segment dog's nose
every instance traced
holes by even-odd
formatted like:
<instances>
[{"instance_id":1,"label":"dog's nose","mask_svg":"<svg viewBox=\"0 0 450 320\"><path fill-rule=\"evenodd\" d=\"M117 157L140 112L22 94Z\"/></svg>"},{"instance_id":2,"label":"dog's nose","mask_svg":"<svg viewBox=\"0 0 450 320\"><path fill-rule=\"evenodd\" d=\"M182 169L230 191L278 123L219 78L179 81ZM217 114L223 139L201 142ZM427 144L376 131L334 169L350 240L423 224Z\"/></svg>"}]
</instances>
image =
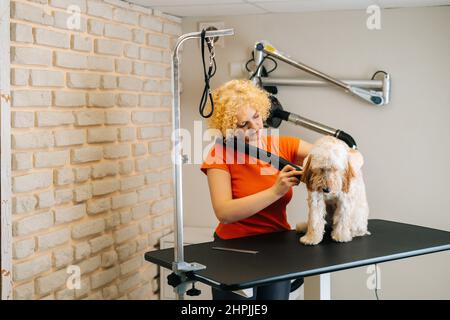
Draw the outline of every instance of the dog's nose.
<instances>
[{"instance_id":1,"label":"dog's nose","mask_svg":"<svg viewBox=\"0 0 450 320\"><path fill-rule=\"evenodd\" d=\"M329 193L330 192L329 188L323 188L323 192L325 193Z\"/></svg>"}]
</instances>

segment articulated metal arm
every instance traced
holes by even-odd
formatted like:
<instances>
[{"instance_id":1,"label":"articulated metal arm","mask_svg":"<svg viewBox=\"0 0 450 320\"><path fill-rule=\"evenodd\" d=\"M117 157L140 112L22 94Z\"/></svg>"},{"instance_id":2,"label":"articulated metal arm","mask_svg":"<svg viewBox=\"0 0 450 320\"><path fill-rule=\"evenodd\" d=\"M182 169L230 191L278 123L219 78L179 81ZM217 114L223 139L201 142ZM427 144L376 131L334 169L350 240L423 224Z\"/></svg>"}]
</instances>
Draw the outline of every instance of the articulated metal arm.
<instances>
[{"instance_id":1,"label":"articulated metal arm","mask_svg":"<svg viewBox=\"0 0 450 320\"><path fill-rule=\"evenodd\" d=\"M262 41L255 44L255 62L257 66L261 62L265 55L273 57L299 69L311 74L321 79L327 83L330 83L343 89L347 92L359 97L372 104L379 106L389 103L390 83L390 78L389 74L385 74L382 84L382 91L368 90L357 86L356 80L353 84L339 80L320 71L294 60L285 54L279 51L270 44L264 41ZM285 82L289 85L303 84L301 81L278 79L277 84L285 84ZM259 69L256 75L262 82L261 75L261 71ZM370 87L366 80L363 87ZM267 83L273 83L269 79ZM373 83L378 85L378 83Z\"/></svg>"},{"instance_id":2,"label":"articulated metal arm","mask_svg":"<svg viewBox=\"0 0 450 320\"><path fill-rule=\"evenodd\" d=\"M390 76L386 72L382 81L378 80L370 80L356 81L352 80L342 81L313 68L294 60L285 54L279 51L270 44L265 41L256 42L254 53L254 57L257 68L255 72L253 80L256 85L266 86L287 85L304 85L315 86L331 84L368 102L375 105L380 106L388 103L390 96ZM277 128L283 119L292 123L326 135L332 135L344 141L352 148L357 148L356 142L350 135L339 129L335 129L293 113L284 110L278 100L273 96L271 96L272 104L271 112L269 117L266 121L266 125ZM267 56L273 57L299 69L311 74L323 80L320 81L314 80L277 79L262 77L262 63ZM371 90L372 88L381 89L381 91Z\"/></svg>"},{"instance_id":3,"label":"articulated metal arm","mask_svg":"<svg viewBox=\"0 0 450 320\"><path fill-rule=\"evenodd\" d=\"M345 142L350 148L357 149L357 145L355 141L352 136L342 130L333 128L312 120L303 117L297 114L285 111L278 100L275 96L270 96L271 102L271 108L269 116L266 120L266 125L276 128L281 124L282 120L290 122L296 125L301 126L316 132L326 135L331 135Z\"/></svg>"}]
</instances>

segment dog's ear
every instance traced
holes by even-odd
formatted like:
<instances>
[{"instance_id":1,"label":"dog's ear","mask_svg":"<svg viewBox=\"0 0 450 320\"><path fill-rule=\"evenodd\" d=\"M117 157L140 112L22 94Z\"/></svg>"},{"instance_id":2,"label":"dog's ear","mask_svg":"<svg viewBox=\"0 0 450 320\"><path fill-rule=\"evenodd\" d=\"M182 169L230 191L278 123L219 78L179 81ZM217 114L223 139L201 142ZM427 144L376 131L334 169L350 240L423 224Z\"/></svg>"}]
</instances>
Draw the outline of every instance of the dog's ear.
<instances>
[{"instance_id":1,"label":"dog's ear","mask_svg":"<svg viewBox=\"0 0 450 320\"><path fill-rule=\"evenodd\" d=\"M356 173L357 172L362 168L362 167L364 163L364 159L362 155L359 151L351 149L348 154L348 159Z\"/></svg>"},{"instance_id":2,"label":"dog's ear","mask_svg":"<svg viewBox=\"0 0 450 320\"><path fill-rule=\"evenodd\" d=\"M311 171L310 166L311 160L311 156L308 155L304 160L303 163L304 163L302 176L301 178L301 182L305 183L308 189L309 189L310 182L311 176ZM306 160L306 164L305 162Z\"/></svg>"},{"instance_id":3,"label":"dog's ear","mask_svg":"<svg viewBox=\"0 0 450 320\"><path fill-rule=\"evenodd\" d=\"M347 162L347 167L344 174L343 181L342 191L347 193L349 190L351 181L356 175L355 171L350 161Z\"/></svg>"}]
</instances>

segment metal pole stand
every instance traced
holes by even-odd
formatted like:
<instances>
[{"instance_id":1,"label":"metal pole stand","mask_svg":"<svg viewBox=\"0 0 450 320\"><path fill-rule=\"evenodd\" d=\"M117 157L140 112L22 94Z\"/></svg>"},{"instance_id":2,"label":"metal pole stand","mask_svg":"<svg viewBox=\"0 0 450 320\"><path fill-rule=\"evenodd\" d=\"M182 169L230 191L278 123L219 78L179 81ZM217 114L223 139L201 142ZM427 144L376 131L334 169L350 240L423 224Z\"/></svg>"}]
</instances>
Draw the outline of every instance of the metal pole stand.
<instances>
[{"instance_id":1,"label":"metal pole stand","mask_svg":"<svg viewBox=\"0 0 450 320\"><path fill-rule=\"evenodd\" d=\"M175 183L175 194L174 201L175 213L174 222L175 232L174 261L172 264L172 269L173 273L168 277L175 291L177 299L183 299L186 289L190 282L185 273L199 271L207 267L196 262L190 263L184 261L183 234L183 217L182 184L182 165L186 159L181 153L181 141L179 132L180 126L180 101L179 78L179 58L178 51L183 42L189 39L196 39L201 38L201 32L194 32L185 34L179 37L174 47L172 61L172 90L173 94L172 105L172 137L174 145L174 151L172 160L174 161L172 176ZM224 36L233 35L234 33L233 29L223 29L225 30L206 31L205 38L212 38ZM189 292L195 294L197 289L193 288L194 290Z\"/></svg>"}]
</instances>

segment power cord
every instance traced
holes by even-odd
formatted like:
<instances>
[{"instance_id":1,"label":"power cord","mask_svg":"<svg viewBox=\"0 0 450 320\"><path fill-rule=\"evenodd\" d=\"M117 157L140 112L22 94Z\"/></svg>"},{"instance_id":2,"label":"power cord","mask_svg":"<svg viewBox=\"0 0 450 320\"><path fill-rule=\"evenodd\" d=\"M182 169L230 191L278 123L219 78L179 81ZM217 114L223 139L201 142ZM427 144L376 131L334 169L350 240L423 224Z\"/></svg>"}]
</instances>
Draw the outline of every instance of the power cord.
<instances>
[{"instance_id":1,"label":"power cord","mask_svg":"<svg viewBox=\"0 0 450 320\"><path fill-rule=\"evenodd\" d=\"M271 57L268 57L266 54L257 66L255 70L250 77L249 80L252 80L256 74L257 74L263 63L266 59L271 61L274 65L271 70L266 71L266 73L267 75L277 69L278 65L277 61L275 60ZM254 53L252 50L252 58L246 62L245 67L248 72L251 72L250 68L248 67L249 63L255 60L254 57Z\"/></svg>"},{"instance_id":2,"label":"power cord","mask_svg":"<svg viewBox=\"0 0 450 320\"><path fill-rule=\"evenodd\" d=\"M374 80L376 75L379 73L384 73L382 74L387 75L387 72L386 72L382 70L378 70L380 71L376 71L372 76L371 80Z\"/></svg>"}]
</instances>

